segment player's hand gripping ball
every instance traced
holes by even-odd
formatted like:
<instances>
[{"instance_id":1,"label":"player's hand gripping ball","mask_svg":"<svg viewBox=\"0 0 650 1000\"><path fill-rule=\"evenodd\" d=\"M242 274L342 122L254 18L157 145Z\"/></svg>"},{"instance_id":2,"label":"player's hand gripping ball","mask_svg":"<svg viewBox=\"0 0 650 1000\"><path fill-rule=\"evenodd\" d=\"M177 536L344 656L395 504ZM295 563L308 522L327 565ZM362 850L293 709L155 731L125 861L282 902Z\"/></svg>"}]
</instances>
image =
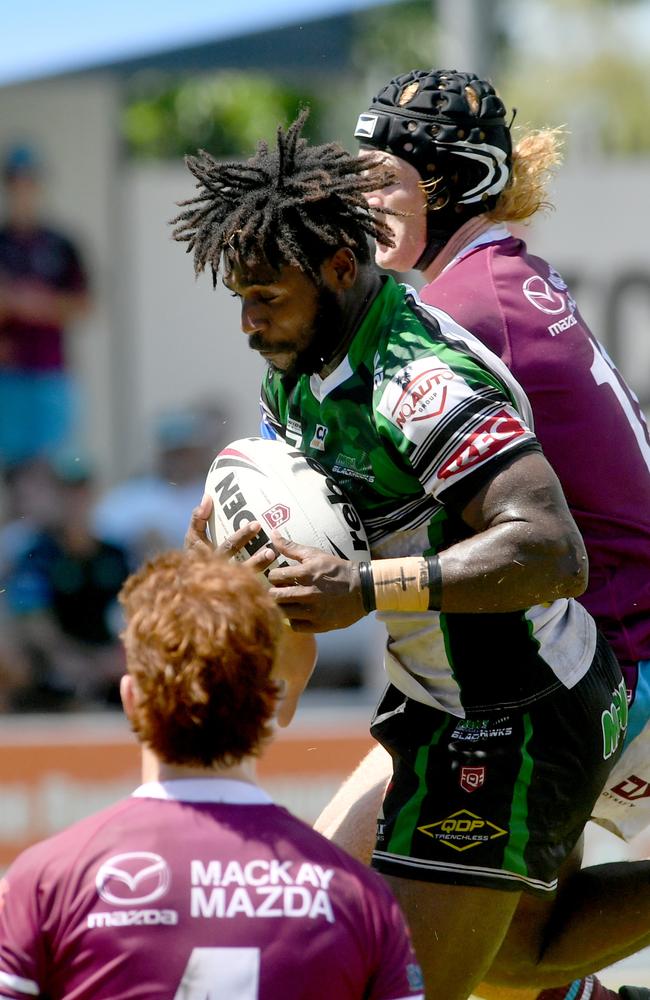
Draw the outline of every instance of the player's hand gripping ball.
<instances>
[{"instance_id":1,"label":"player's hand gripping ball","mask_svg":"<svg viewBox=\"0 0 650 1000\"><path fill-rule=\"evenodd\" d=\"M316 462L282 440L251 437L231 442L216 456L207 475L205 490L213 500L213 509L208 523L212 543L217 546L248 522L257 521L263 526L258 536L233 557L245 561L261 548L270 544L270 531L275 529L292 541L319 549L344 559L359 562L370 558L369 546L361 520L349 499L331 476ZM291 565L287 557L279 556L268 568Z\"/></svg>"}]
</instances>

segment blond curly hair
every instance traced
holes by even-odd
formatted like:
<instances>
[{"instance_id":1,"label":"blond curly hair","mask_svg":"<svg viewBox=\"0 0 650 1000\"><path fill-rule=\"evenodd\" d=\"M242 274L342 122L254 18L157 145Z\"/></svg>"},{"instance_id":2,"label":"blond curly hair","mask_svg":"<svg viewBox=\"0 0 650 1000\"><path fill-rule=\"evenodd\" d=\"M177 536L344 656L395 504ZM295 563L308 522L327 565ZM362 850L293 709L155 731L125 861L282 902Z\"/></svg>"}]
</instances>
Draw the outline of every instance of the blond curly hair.
<instances>
[{"instance_id":1,"label":"blond curly hair","mask_svg":"<svg viewBox=\"0 0 650 1000\"><path fill-rule=\"evenodd\" d=\"M486 216L496 222L521 222L529 219L541 209L549 209L553 207L547 196L547 188L553 172L562 163L562 150L566 132L563 127L526 132L513 148L511 172L507 185L498 197L495 207L486 213Z\"/></svg>"}]
</instances>

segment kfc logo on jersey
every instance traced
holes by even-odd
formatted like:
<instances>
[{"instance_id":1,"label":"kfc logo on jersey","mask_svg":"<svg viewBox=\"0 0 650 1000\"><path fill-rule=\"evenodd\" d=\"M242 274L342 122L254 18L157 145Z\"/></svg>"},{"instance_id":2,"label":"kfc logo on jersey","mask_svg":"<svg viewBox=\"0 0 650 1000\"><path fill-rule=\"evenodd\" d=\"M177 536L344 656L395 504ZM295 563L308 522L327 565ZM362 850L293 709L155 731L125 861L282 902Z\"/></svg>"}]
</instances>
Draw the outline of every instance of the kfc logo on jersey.
<instances>
[{"instance_id":1,"label":"kfc logo on jersey","mask_svg":"<svg viewBox=\"0 0 650 1000\"><path fill-rule=\"evenodd\" d=\"M467 792L473 792L482 786L485 782L485 776L486 770L484 766L462 766L460 774L460 787Z\"/></svg>"},{"instance_id":2,"label":"kfc logo on jersey","mask_svg":"<svg viewBox=\"0 0 650 1000\"><path fill-rule=\"evenodd\" d=\"M438 477L444 480L461 473L496 454L506 445L526 433L526 429L514 414L504 409L492 415L471 433L438 471Z\"/></svg>"},{"instance_id":3,"label":"kfc logo on jersey","mask_svg":"<svg viewBox=\"0 0 650 1000\"><path fill-rule=\"evenodd\" d=\"M131 907L151 902L163 896L168 890L170 883L170 872L166 861L158 854L143 851L125 853L114 856L103 863L98 870L95 881L98 894L105 902L116 905Z\"/></svg>"},{"instance_id":4,"label":"kfc logo on jersey","mask_svg":"<svg viewBox=\"0 0 650 1000\"><path fill-rule=\"evenodd\" d=\"M556 291L539 275L535 275L526 279L522 287L525 297L534 307L547 314L554 315L564 312L567 308L567 304L563 295Z\"/></svg>"},{"instance_id":5,"label":"kfc logo on jersey","mask_svg":"<svg viewBox=\"0 0 650 1000\"><path fill-rule=\"evenodd\" d=\"M624 799L629 801L633 801L644 798L650 797L650 783L640 778L635 774L631 774L616 785L611 787L610 791Z\"/></svg>"}]
</instances>

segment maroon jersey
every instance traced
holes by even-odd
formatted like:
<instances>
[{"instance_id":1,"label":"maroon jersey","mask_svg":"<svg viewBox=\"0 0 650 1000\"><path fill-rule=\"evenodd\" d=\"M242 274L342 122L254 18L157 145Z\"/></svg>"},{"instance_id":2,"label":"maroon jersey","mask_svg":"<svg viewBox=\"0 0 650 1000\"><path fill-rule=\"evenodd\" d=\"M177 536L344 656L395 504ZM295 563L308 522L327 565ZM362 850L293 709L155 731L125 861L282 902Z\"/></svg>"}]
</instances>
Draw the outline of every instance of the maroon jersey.
<instances>
[{"instance_id":1,"label":"maroon jersey","mask_svg":"<svg viewBox=\"0 0 650 1000\"><path fill-rule=\"evenodd\" d=\"M23 233L7 227L0 229L0 300L3 283L26 290L78 293L87 289L87 277L77 248L66 236L44 227ZM0 359L3 368L27 371L57 371L64 368L64 359L63 327L59 324L25 316L17 317L9 315L0 321Z\"/></svg>"},{"instance_id":2,"label":"maroon jersey","mask_svg":"<svg viewBox=\"0 0 650 1000\"><path fill-rule=\"evenodd\" d=\"M280 807L275 806L259 788L240 782L211 779L143 785L132 797L25 851L8 870L0 897L0 997L19 1000L31 997L127 1000L161 998L177 1000L379 1000L424 999L421 976L402 915L383 880Z\"/></svg>"},{"instance_id":3,"label":"maroon jersey","mask_svg":"<svg viewBox=\"0 0 650 1000\"><path fill-rule=\"evenodd\" d=\"M479 237L420 292L424 302L443 310L482 341L506 363L529 397L534 415L536 435L561 482L571 511L582 533L589 556L589 587L581 599L610 641L634 691L637 661L650 658L650 436L638 401L602 347L588 330L563 279L547 262L528 253L525 243L498 225Z\"/></svg>"}]
</instances>

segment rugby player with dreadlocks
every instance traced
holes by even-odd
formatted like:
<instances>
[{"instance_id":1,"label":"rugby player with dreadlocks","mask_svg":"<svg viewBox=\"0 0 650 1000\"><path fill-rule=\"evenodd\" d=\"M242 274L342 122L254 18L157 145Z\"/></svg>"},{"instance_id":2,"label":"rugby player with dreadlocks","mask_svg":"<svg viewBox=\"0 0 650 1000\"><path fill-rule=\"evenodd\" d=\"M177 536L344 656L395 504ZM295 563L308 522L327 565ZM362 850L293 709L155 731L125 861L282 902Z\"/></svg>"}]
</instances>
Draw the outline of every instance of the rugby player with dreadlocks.
<instances>
[{"instance_id":1,"label":"rugby player with dreadlocks","mask_svg":"<svg viewBox=\"0 0 650 1000\"><path fill-rule=\"evenodd\" d=\"M447 70L412 70L389 81L359 116L355 132L363 157L377 158L395 174L395 183L367 195L370 206L401 213L389 218L393 241L377 243L375 259L380 266L398 271L419 270L427 283L419 293L425 302L443 310L480 339L506 363L530 399L537 437L558 477L585 542L590 570L588 589L580 597L616 653L626 681L629 716L624 750L594 809L593 818L629 843L650 823L650 529L650 434L638 401L603 348L590 333L562 276L547 262L534 255L507 226L533 218L547 204L547 181L560 159L560 130L524 131L514 146L506 108L489 81L470 73ZM391 770L389 757L378 746L316 824L358 857L370 857L378 804ZM612 994L591 978L540 994L540 1000L596 1000ZM364 801L365 825L358 806L352 815L350 804ZM640 879L642 869L634 867L627 877ZM520 994L522 1000L539 996L535 990Z\"/></svg>"},{"instance_id":2,"label":"rugby player with dreadlocks","mask_svg":"<svg viewBox=\"0 0 650 1000\"><path fill-rule=\"evenodd\" d=\"M186 242L197 272L209 268L240 299L242 330L269 365L261 390L266 427L323 464L352 495L370 538L372 559L360 566L273 535L274 547L297 564L270 572L271 593L297 634L344 627L376 609L387 628L386 667L390 683L373 720L372 733L391 753L395 772L382 804L372 865L386 876L407 914L431 999L464 999L486 974L504 940L512 935L520 948L537 949L556 886L618 752L626 718L625 687L614 656L586 610L574 599L587 585L585 550L556 479L530 429L530 404L504 364L448 316L423 305L413 291L374 270L366 237L392 242L386 217L371 210L363 196L391 180L386 167L350 156L336 144L311 147L300 136L303 114L286 131L279 129L276 150L260 144L256 155L243 164L220 163L204 152L187 161L199 189L175 219L175 238ZM194 513L189 538L200 542L210 510L207 499ZM480 761L472 752L475 739L484 740Z\"/></svg>"}]
</instances>

